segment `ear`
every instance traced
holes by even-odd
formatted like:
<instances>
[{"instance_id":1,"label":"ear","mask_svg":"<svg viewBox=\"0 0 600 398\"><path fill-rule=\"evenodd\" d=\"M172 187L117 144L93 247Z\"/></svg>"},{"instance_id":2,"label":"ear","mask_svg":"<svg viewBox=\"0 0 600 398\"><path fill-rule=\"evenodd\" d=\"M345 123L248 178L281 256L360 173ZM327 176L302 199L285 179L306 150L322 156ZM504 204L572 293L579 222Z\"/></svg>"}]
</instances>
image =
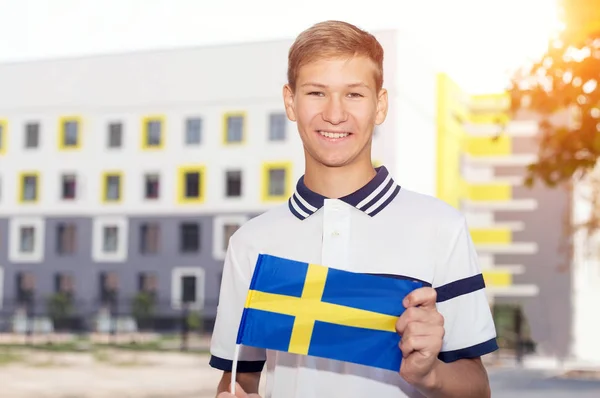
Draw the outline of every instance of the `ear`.
<instances>
[{"instance_id":1,"label":"ear","mask_svg":"<svg viewBox=\"0 0 600 398\"><path fill-rule=\"evenodd\" d=\"M283 88L283 99L286 112L287 116L289 120L294 122L296 121L296 117L294 103L294 93L291 87L287 83Z\"/></svg>"},{"instance_id":2,"label":"ear","mask_svg":"<svg viewBox=\"0 0 600 398\"><path fill-rule=\"evenodd\" d=\"M385 120L387 115L388 109L388 94L386 89L381 89L378 95L377 104L377 108L375 120L375 124L378 125L382 124Z\"/></svg>"}]
</instances>

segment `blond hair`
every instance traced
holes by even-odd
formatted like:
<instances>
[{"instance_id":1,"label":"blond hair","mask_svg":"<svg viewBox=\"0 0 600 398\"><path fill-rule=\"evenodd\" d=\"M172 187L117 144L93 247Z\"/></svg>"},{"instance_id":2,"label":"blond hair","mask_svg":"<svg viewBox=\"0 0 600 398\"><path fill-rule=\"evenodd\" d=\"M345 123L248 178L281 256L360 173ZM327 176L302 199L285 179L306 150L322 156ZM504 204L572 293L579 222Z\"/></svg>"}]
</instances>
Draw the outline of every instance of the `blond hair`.
<instances>
[{"instance_id":1,"label":"blond hair","mask_svg":"<svg viewBox=\"0 0 600 398\"><path fill-rule=\"evenodd\" d=\"M376 64L375 78L377 91L381 89L383 82L383 62L384 52L382 46L373 35L351 24L340 21L324 21L316 24L300 33L291 47L288 54L288 67L287 76L290 87L294 90L299 69L304 65L320 58L328 58L362 56L367 57Z\"/></svg>"}]
</instances>

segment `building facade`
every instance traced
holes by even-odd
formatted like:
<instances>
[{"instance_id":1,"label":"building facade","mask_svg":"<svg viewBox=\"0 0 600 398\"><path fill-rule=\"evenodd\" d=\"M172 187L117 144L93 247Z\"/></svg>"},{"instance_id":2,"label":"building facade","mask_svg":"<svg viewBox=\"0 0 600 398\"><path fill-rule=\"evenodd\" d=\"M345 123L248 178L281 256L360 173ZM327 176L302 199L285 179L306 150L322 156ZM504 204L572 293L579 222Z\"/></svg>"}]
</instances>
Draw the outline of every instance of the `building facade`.
<instances>
[{"instance_id":1,"label":"building facade","mask_svg":"<svg viewBox=\"0 0 600 398\"><path fill-rule=\"evenodd\" d=\"M120 322L131 329L136 327L130 316L133 306L144 307L144 299L153 298L155 317L172 326L183 307L200 312L210 322L216 310L223 261L229 237L242 223L272 207L287 201L304 169L303 148L295 126L285 116L281 94L287 71L287 52L292 41L282 41L18 63L0 65L0 185L0 300L5 330L15 326L15 315L25 311L39 315L40 329L53 329L46 311L51 303L58 307L67 297L73 307L71 323L90 329L108 312L122 315ZM393 168L394 110L385 125L377 128L373 151L375 162ZM385 70L393 71L385 79L391 85L390 104L394 108L394 34L383 32L381 38L388 48Z\"/></svg>"},{"instance_id":2,"label":"building facade","mask_svg":"<svg viewBox=\"0 0 600 398\"><path fill-rule=\"evenodd\" d=\"M600 331L600 322L590 315L593 311L590 304L599 302L600 272L597 238L573 227L588 220L593 208L589 200L600 185L586 180L572 182L571 187L559 186L551 189L538 182L531 187L524 185L527 167L537 157L538 123L535 115L521 111L512 119L508 116L509 98L505 93L468 96L444 74L438 80L438 177L437 195L466 213L488 288L489 299L494 311L500 342L504 347L516 348L519 338L539 355L560 362L571 360L597 362L600 357L600 344L594 338ZM553 121L559 123L567 119L559 115Z\"/></svg>"},{"instance_id":3,"label":"building facade","mask_svg":"<svg viewBox=\"0 0 600 398\"><path fill-rule=\"evenodd\" d=\"M184 308L201 313L209 325L216 311L223 261L229 237L245 221L287 200L304 168L302 145L295 126L285 116L281 94L286 79L287 53L291 40L5 64L0 66L0 260L0 330L21 330L23 313L33 314L41 331L56 328L57 321L49 320L49 307L59 312L67 299L73 306L69 327L106 330L107 312L117 316L122 329L140 329L144 312L152 301L154 329L178 329L177 320ZM537 122L529 114L511 121L507 114L508 100L504 94L473 96L467 94L423 56L420 44L401 32L384 31L376 34L385 48L384 81L389 93L390 108L386 122L376 129L373 151L374 163L386 165L402 187L438 197L461 210L468 219L496 317L501 345L515 347L515 330L541 354L557 358L600 358L593 317L588 316L600 285L599 265L583 254L587 245L579 237L572 251L565 247L573 214L589 211L571 191L541 187L527 188L522 184L526 168L536 155Z\"/></svg>"}]
</instances>

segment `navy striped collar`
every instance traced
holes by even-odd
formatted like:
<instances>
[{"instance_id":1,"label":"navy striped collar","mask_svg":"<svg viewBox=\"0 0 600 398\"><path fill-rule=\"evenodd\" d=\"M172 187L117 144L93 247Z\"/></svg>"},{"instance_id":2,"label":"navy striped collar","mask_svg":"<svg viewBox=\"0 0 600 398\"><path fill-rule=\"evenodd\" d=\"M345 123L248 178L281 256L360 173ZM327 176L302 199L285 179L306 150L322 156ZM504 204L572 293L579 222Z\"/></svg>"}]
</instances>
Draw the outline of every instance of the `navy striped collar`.
<instances>
[{"instance_id":1,"label":"navy striped collar","mask_svg":"<svg viewBox=\"0 0 600 398\"><path fill-rule=\"evenodd\" d=\"M386 207L393 200L400 190L400 186L395 183L388 171L383 165L376 169L376 176L364 186L358 190L346 196L338 198L346 203L355 207L370 216L374 216ZM304 184L304 175L297 182L296 190L292 196L288 199L288 206L291 212L298 218L303 220L318 211L324 204L326 197L312 191Z\"/></svg>"}]
</instances>

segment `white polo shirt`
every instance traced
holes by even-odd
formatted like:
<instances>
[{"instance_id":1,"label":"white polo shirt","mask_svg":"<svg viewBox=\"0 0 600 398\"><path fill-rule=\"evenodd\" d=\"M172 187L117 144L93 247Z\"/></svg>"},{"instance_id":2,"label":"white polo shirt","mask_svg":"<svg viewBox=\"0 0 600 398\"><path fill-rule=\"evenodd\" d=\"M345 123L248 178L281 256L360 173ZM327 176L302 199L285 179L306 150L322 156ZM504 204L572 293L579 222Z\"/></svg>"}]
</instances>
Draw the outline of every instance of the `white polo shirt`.
<instances>
[{"instance_id":1,"label":"white polo shirt","mask_svg":"<svg viewBox=\"0 0 600 398\"><path fill-rule=\"evenodd\" d=\"M231 371L238 327L258 254L267 254L344 270L418 280L436 288L438 292L437 310L445 317L445 335L440 359L447 362L484 355L497 349L495 328L484 290L484 282L465 219L456 209L438 199L402 189L394 181L385 167L379 167L375 178L358 191L339 199L328 199L309 190L300 177L295 192L286 205L279 206L245 223L231 238L224 266L217 317L211 345L210 366L225 371ZM261 372L266 361L266 398L316 398L343 397L348 398L379 397L394 398L422 396L395 372L332 360L248 347L241 347L237 372Z\"/></svg>"}]
</instances>

